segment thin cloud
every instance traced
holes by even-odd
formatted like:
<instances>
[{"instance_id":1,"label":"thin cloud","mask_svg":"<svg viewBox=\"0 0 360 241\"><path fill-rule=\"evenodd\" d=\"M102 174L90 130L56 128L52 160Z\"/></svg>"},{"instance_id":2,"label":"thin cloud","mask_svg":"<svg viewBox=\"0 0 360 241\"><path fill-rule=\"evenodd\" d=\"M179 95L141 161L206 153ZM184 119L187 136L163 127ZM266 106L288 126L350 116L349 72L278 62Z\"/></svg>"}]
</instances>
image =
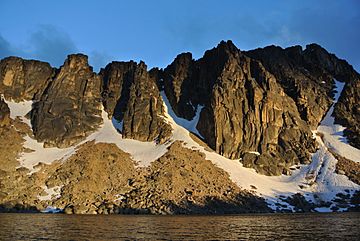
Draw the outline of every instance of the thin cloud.
<instances>
[{"instance_id":1,"label":"thin cloud","mask_svg":"<svg viewBox=\"0 0 360 241\"><path fill-rule=\"evenodd\" d=\"M50 25L41 25L38 30L34 32L30 35L29 44L31 47L30 53L36 58L41 60L48 61L56 66L60 66L64 61L68 54L74 53L78 51L74 43L70 37L66 32L62 31L54 26Z\"/></svg>"},{"instance_id":2,"label":"thin cloud","mask_svg":"<svg viewBox=\"0 0 360 241\"><path fill-rule=\"evenodd\" d=\"M13 55L13 51L11 46L9 42L0 34L0 58L3 58L8 56Z\"/></svg>"},{"instance_id":3,"label":"thin cloud","mask_svg":"<svg viewBox=\"0 0 360 241\"><path fill-rule=\"evenodd\" d=\"M0 59L10 56L17 56L29 59L35 59L48 62L53 66L58 67L62 65L69 54L78 53L79 50L74 42L66 32L52 25L40 25L35 31L30 34L28 40L21 48L13 45L0 34ZM84 54L89 54L89 63L94 67L94 71L97 71L111 61L111 56L104 52L98 51L92 51Z\"/></svg>"}]
</instances>

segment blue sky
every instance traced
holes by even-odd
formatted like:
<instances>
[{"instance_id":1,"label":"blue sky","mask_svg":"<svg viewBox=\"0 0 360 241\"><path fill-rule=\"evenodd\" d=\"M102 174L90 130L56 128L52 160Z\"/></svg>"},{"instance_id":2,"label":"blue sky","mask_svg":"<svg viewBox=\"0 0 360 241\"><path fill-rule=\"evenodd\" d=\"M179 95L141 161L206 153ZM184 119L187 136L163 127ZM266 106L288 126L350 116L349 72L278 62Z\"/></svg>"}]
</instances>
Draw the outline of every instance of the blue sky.
<instances>
[{"instance_id":1,"label":"blue sky","mask_svg":"<svg viewBox=\"0 0 360 241\"><path fill-rule=\"evenodd\" d=\"M339 57L348 60L359 72L360 68L360 0L310 0L240 1L224 0L220 1L204 0L115 1L67 0L58 1L24 0L0 0L0 58L10 55L14 55L46 61L55 66L61 66L67 54L81 52L87 54L96 71L112 60L144 60L149 67L164 67L172 61L177 54L187 51L192 52L195 58L201 57L206 50L215 46L222 40L231 39L241 49L246 50L273 44L285 47L298 44L304 46L309 43L316 42Z\"/></svg>"}]
</instances>

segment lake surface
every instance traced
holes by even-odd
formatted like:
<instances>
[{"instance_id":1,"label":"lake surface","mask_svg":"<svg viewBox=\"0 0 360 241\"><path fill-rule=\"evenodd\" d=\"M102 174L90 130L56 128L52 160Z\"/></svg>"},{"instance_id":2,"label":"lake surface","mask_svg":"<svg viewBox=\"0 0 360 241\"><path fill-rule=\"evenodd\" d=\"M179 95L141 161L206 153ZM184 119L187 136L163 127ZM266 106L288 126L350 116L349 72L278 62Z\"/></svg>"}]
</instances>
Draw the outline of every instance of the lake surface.
<instances>
[{"instance_id":1,"label":"lake surface","mask_svg":"<svg viewBox=\"0 0 360 241\"><path fill-rule=\"evenodd\" d=\"M191 240L248 240L324 240L360 240L360 213L335 213L333 214L275 214L253 215L215 216L152 216L92 215L88 216L82 215L47 214L0 214L0 240L128 240L176 240L180 239Z\"/></svg>"}]
</instances>

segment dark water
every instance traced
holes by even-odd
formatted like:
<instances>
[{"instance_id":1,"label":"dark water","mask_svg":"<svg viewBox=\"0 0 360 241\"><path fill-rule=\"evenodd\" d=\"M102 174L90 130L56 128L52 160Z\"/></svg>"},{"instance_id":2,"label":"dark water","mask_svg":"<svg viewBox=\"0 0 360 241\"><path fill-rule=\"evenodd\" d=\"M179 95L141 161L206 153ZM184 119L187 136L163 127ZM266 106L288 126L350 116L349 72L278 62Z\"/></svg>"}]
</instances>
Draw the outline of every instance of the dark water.
<instances>
[{"instance_id":1,"label":"dark water","mask_svg":"<svg viewBox=\"0 0 360 241\"><path fill-rule=\"evenodd\" d=\"M177 240L181 239L190 240L305 240L360 240L360 213L340 213L338 214L285 214L218 216L123 216L119 215L103 216L90 216L43 214L0 214L0 240L140 240Z\"/></svg>"}]
</instances>

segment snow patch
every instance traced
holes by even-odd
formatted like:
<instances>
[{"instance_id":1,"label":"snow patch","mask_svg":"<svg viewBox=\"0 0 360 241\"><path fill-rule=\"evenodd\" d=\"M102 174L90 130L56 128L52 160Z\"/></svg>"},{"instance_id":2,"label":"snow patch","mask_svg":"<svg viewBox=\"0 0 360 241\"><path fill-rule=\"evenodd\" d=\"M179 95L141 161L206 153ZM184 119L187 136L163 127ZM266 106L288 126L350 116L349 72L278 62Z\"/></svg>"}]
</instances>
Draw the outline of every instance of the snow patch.
<instances>
[{"instance_id":1,"label":"snow patch","mask_svg":"<svg viewBox=\"0 0 360 241\"><path fill-rule=\"evenodd\" d=\"M204 139L202 135L199 132L196 127L198 122L200 118L200 114L204 106L200 105L197 106L195 115L192 120L188 120L177 116L173 110L172 109L169 100L168 100L164 91L161 91L161 95L166 108L167 118L170 122L173 122L173 129L175 125L176 126L180 126L184 128L188 131L191 132ZM171 117L171 120L168 118Z\"/></svg>"},{"instance_id":2,"label":"snow patch","mask_svg":"<svg viewBox=\"0 0 360 241\"><path fill-rule=\"evenodd\" d=\"M50 188L46 187L48 186L43 186L43 188L46 194L45 196L38 196L38 199L41 201L53 200L54 199L60 198L61 194L60 196L62 186L57 186Z\"/></svg>"},{"instance_id":3,"label":"snow patch","mask_svg":"<svg viewBox=\"0 0 360 241\"><path fill-rule=\"evenodd\" d=\"M329 207L321 207L313 209L318 212L323 213L332 212L331 208Z\"/></svg>"},{"instance_id":4,"label":"snow patch","mask_svg":"<svg viewBox=\"0 0 360 241\"><path fill-rule=\"evenodd\" d=\"M18 102L10 101L6 101L7 105L9 106L10 112L10 117L11 119L15 119L18 117L25 123L31 127L30 119L26 118L25 116L31 111L33 102L31 101Z\"/></svg>"},{"instance_id":5,"label":"snow patch","mask_svg":"<svg viewBox=\"0 0 360 241\"><path fill-rule=\"evenodd\" d=\"M56 160L61 160L65 159L70 156L75 151L75 147L71 147L62 149L54 147L55 148L44 148L43 143L39 142L27 135L23 137L25 138L24 147L29 150L21 153L19 158L20 166L25 167L29 169L31 174L36 171L34 168L37 164L42 163L49 164ZM10 118L15 119L18 117L31 128L31 123L29 119L25 117L32 109L32 101L17 102L11 101L6 101L10 109Z\"/></svg>"},{"instance_id":6,"label":"snow patch","mask_svg":"<svg viewBox=\"0 0 360 241\"><path fill-rule=\"evenodd\" d=\"M151 142L144 142L136 140L122 138L122 135L117 131L122 129L122 122L119 122L115 119L110 120L106 112L102 110L103 123L99 129L88 137L87 141L91 140L95 140L96 143L112 143L116 144L119 148L125 152L129 153L134 160L137 161L138 166L144 167L148 166L155 160L159 158L167 152L167 148L170 143L158 145L155 141Z\"/></svg>"},{"instance_id":7,"label":"snow patch","mask_svg":"<svg viewBox=\"0 0 360 241\"><path fill-rule=\"evenodd\" d=\"M50 164L56 160L65 160L72 155L75 151L75 147L71 147L62 149L54 147L48 148L44 148L42 143L37 141L29 136L24 137L25 140L24 147L31 150L28 152L23 152L19 159L20 165L29 169L31 174L37 170L34 168L38 163Z\"/></svg>"},{"instance_id":8,"label":"snow patch","mask_svg":"<svg viewBox=\"0 0 360 241\"><path fill-rule=\"evenodd\" d=\"M123 128L123 121L119 121L113 117L112 118L112 123L114 127L117 131L121 132Z\"/></svg>"}]
</instances>

